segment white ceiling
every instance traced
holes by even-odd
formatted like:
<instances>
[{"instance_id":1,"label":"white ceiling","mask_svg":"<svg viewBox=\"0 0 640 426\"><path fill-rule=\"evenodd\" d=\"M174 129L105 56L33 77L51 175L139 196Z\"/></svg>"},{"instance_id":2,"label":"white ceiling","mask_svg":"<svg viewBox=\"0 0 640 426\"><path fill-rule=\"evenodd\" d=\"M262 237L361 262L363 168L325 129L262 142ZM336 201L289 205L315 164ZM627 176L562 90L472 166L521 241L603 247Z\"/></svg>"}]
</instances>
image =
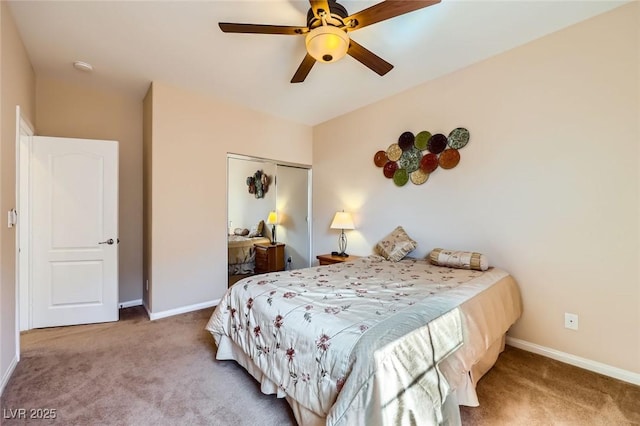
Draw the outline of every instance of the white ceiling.
<instances>
[{"instance_id":1,"label":"white ceiling","mask_svg":"<svg viewBox=\"0 0 640 426\"><path fill-rule=\"evenodd\" d=\"M350 34L352 38L395 66L387 75L380 77L349 56L333 64L315 64L305 82L298 84L288 83L305 54L303 36L244 34L224 34L216 26L219 21L305 26L309 2L292 0L180 1L23 1L10 1L9 5L37 75L75 81L112 90L126 91L142 99L151 81L157 80L309 125L317 124L461 68L624 4L628 1L606 1L444 0L439 4L363 28ZM340 1L351 15L379 1ZM74 60L87 61L95 67L90 75L76 70L71 66Z\"/></svg>"}]
</instances>

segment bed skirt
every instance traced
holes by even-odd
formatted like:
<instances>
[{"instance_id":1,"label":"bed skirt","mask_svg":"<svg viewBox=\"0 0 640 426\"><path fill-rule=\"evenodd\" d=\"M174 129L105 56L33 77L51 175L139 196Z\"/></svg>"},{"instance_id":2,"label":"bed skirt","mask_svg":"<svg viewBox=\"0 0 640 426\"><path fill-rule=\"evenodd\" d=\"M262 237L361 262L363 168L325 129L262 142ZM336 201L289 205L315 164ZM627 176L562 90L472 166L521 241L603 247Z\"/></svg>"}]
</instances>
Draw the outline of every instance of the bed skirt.
<instances>
[{"instance_id":1,"label":"bed skirt","mask_svg":"<svg viewBox=\"0 0 640 426\"><path fill-rule=\"evenodd\" d=\"M250 262L234 264L228 264L228 275L240 275L253 274L255 267L255 253Z\"/></svg>"}]
</instances>

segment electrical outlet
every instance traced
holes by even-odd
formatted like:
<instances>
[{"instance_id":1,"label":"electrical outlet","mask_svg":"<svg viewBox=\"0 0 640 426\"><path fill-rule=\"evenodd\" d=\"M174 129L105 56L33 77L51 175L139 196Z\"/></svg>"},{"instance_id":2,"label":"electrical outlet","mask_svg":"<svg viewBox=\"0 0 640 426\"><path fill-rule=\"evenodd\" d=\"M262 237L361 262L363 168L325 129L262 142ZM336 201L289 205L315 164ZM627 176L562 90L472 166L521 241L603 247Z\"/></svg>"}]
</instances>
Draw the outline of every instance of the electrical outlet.
<instances>
[{"instance_id":1,"label":"electrical outlet","mask_svg":"<svg viewBox=\"0 0 640 426\"><path fill-rule=\"evenodd\" d=\"M287 263L291 263L292 261L292 259L290 255L287 260Z\"/></svg>"},{"instance_id":2,"label":"electrical outlet","mask_svg":"<svg viewBox=\"0 0 640 426\"><path fill-rule=\"evenodd\" d=\"M576 314L569 313L565 313L565 328L574 330L578 330L578 315Z\"/></svg>"}]
</instances>

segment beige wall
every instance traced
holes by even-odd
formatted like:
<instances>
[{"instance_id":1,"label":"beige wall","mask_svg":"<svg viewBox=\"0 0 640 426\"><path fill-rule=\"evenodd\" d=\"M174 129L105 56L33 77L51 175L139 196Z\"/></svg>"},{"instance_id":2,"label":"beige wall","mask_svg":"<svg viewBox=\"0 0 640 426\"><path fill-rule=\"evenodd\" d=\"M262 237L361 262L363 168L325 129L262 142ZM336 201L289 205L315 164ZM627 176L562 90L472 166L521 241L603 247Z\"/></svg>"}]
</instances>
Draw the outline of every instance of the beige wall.
<instances>
[{"instance_id":1,"label":"beige wall","mask_svg":"<svg viewBox=\"0 0 640 426\"><path fill-rule=\"evenodd\" d=\"M221 297L226 289L227 277L226 253L227 249L226 156L229 152L310 165L312 128L175 88L160 82L154 82L152 88L152 178L151 211L153 215L151 235L151 255L150 270L145 273L152 278L152 311L156 313L211 302Z\"/></svg>"},{"instance_id":2,"label":"beige wall","mask_svg":"<svg viewBox=\"0 0 640 426\"><path fill-rule=\"evenodd\" d=\"M75 83L38 77L36 88L37 131L39 135L76 138L116 140L119 144L119 302L135 301L142 299L143 280L142 275L142 150L142 105L140 99L116 92L99 90Z\"/></svg>"},{"instance_id":3,"label":"beige wall","mask_svg":"<svg viewBox=\"0 0 640 426\"><path fill-rule=\"evenodd\" d=\"M16 105L20 105L22 113L31 123L35 124L35 75L32 67L6 2L0 2L0 127L0 217L5 218L8 210L16 207L15 176L16 150ZM16 260L15 243L16 233L14 228L8 229L3 220L0 230L0 388L5 382L7 373L16 358L16 303L15 264Z\"/></svg>"},{"instance_id":4,"label":"beige wall","mask_svg":"<svg viewBox=\"0 0 640 426\"><path fill-rule=\"evenodd\" d=\"M492 264L510 271L520 284L525 313L509 335L526 341L637 373L640 369L639 182L639 123L640 3L633 3L336 119L314 127L314 254L335 250L337 234L328 230L332 216L340 207L355 212L357 230L348 233L350 254L369 254L377 241L399 224L420 243L415 255L422 256L435 247L481 251L487 254ZM448 132L460 125L471 131L471 143L461 150L461 163L453 170L437 170L423 186L396 187L373 163L373 154L395 142L403 131ZM579 314L579 332L564 329L564 312Z\"/></svg>"}]
</instances>

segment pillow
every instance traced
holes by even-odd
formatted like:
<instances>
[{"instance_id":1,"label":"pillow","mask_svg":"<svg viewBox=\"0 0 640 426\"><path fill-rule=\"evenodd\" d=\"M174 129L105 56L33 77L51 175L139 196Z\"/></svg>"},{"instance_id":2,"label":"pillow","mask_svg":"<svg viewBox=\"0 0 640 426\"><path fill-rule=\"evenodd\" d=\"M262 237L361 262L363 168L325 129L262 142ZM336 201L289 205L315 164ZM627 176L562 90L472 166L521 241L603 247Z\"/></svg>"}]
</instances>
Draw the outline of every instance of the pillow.
<instances>
[{"instance_id":1,"label":"pillow","mask_svg":"<svg viewBox=\"0 0 640 426\"><path fill-rule=\"evenodd\" d=\"M235 235L242 236L246 236L249 234L249 230L245 228L235 228L234 233Z\"/></svg>"},{"instance_id":2,"label":"pillow","mask_svg":"<svg viewBox=\"0 0 640 426\"><path fill-rule=\"evenodd\" d=\"M475 252L446 250L440 248L436 248L431 251L428 257L430 262L435 265L463 269L469 269L485 271L488 269L489 265L488 258L483 254Z\"/></svg>"},{"instance_id":3,"label":"pillow","mask_svg":"<svg viewBox=\"0 0 640 426\"><path fill-rule=\"evenodd\" d=\"M262 219L258 224L252 227L247 236L252 238L262 236L263 229L264 225L264 221Z\"/></svg>"},{"instance_id":4,"label":"pillow","mask_svg":"<svg viewBox=\"0 0 640 426\"><path fill-rule=\"evenodd\" d=\"M401 226L398 226L389 234L380 241L377 244L375 248L378 253L388 260L396 262L400 260L417 247L417 242L411 239Z\"/></svg>"}]
</instances>

